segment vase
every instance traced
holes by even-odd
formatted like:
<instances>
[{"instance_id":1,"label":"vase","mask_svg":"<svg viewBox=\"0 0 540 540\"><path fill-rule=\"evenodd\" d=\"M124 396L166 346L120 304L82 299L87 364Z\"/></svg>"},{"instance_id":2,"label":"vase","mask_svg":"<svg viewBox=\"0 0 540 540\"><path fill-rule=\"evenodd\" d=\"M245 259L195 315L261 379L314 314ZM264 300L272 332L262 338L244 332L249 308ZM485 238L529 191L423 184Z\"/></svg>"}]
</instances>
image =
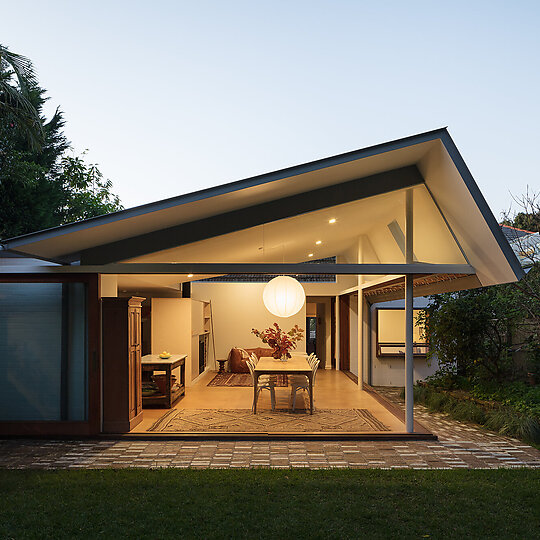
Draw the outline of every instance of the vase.
<instances>
[{"instance_id":1,"label":"vase","mask_svg":"<svg viewBox=\"0 0 540 540\"><path fill-rule=\"evenodd\" d=\"M288 361L288 359L287 355L283 355L280 357L280 361L284 362Z\"/></svg>"}]
</instances>

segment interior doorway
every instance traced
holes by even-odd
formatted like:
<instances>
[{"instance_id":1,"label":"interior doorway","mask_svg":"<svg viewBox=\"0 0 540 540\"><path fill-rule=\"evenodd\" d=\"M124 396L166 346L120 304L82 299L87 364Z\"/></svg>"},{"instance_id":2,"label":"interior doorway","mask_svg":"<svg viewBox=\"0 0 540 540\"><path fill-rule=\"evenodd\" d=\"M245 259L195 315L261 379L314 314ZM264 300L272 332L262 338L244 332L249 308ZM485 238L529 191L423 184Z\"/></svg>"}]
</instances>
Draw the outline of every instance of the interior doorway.
<instances>
[{"instance_id":1,"label":"interior doorway","mask_svg":"<svg viewBox=\"0 0 540 540\"><path fill-rule=\"evenodd\" d=\"M306 319L306 350L307 354L313 354L317 355L317 317L309 316Z\"/></svg>"},{"instance_id":2,"label":"interior doorway","mask_svg":"<svg viewBox=\"0 0 540 540\"><path fill-rule=\"evenodd\" d=\"M339 296L339 368L343 371L350 371L350 296L348 293L343 295Z\"/></svg>"},{"instance_id":3,"label":"interior doorway","mask_svg":"<svg viewBox=\"0 0 540 540\"><path fill-rule=\"evenodd\" d=\"M328 361L330 363L331 353L330 349L331 333L330 315L331 297L307 297L306 302L306 325L305 329L306 341L306 352L309 354L314 353L320 361L319 368L325 369Z\"/></svg>"},{"instance_id":4,"label":"interior doorway","mask_svg":"<svg viewBox=\"0 0 540 540\"><path fill-rule=\"evenodd\" d=\"M358 383L359 371L359 364L361 357L361 352L359 349L359 311L358 293L354 292L345 294L339 296L338 303L338 308L339 318L338 322L339 350L339 369L349 376L354 382Z\"/></svg>"}]
</instances>

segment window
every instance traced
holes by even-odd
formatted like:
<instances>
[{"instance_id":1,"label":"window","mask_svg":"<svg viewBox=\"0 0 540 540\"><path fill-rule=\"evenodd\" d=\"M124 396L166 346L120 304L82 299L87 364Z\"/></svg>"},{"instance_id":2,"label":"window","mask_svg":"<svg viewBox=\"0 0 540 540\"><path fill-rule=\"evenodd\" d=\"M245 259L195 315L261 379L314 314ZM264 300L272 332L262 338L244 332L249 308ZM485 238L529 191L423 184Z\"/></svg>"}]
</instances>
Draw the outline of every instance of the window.
<instances>
[{"instance_id":1,"label":"window","mask_svg":"<svg viewBox=\"0 0 540 540\"><path fill-rule=\"evenodd\" d=\"M87 291L85 283L76 282L66 283L51 282L47 283L0 283L0 421L85 421L88 417L87 308Z\"/></svg>"},{"instance_id":2,"label":"window","mask_svg":"<svg viewBox=\"0 0 540 540\"><path fill-rule=\"evenodd\" d=\"M405 309L377 309L377 356L384 357L397 357L405 355ZM428 348L426 342L421 336L421 328L415 324L413 331L413 354L416 356L426 356ZM415 322L421 310L415 308L413 312Z\"/></svg>"}]
</instances>

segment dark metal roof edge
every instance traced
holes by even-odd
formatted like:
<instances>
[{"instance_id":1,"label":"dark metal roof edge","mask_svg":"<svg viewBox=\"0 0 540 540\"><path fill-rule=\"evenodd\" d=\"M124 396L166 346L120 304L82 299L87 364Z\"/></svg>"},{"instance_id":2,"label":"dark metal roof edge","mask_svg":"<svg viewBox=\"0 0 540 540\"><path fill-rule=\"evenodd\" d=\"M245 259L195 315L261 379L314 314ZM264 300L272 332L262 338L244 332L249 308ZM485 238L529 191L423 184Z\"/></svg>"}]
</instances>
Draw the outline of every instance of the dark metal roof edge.
<instances>
[{"instance_id":1,"label":"dark metal roof edge","mask_svg":"<svg viewBox=\"0 0 540 540\"><path fill-rule=\"evenodd\" d=\"M525 274L521 265L505 236L480 190L476 182L448 131L444 130L441 139L446 149L476 204L508 262L517 279L520 280Z\"/></svg>"},{"instance_id":2,"label":"dark metal roof edge","mask_svg":"<svg viewBox=\"0 0 540 540\"><path fill-rule=\"evenodd\" d=\"M213 197L286 178L372 156L440 138L447 133L447 128L443 127L437 129L352 151L267 173L185 194L95 217L3 240L2 244L9 249L68 233L114 222L204 199Z\"/></svg>"}]
</instances>

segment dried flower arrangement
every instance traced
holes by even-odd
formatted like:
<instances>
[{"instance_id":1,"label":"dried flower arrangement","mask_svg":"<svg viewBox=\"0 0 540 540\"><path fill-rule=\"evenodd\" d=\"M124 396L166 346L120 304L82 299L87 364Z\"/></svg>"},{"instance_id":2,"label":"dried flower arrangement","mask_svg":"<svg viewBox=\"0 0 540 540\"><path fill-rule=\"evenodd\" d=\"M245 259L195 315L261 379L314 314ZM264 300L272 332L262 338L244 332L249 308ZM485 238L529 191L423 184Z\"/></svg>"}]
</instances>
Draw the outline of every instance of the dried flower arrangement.
<instances>
[{"instance_id":1,"label":"dried flower arrangement","mask_svg":"<svg viewBox=\"0 0 540 540\"><path fill-rule=\"evenodd\" d=\"M298 342L303 339L304 335L303 334L304 330L295 325L289 332L284 332L276 322L272 326L266 329L261 332L256 329L252 329L252 333L259 338L266 344L273 349L272 356L277 359L284 359L291 358L290 350L295 349Z\"/></svg>"}]
</instances>

